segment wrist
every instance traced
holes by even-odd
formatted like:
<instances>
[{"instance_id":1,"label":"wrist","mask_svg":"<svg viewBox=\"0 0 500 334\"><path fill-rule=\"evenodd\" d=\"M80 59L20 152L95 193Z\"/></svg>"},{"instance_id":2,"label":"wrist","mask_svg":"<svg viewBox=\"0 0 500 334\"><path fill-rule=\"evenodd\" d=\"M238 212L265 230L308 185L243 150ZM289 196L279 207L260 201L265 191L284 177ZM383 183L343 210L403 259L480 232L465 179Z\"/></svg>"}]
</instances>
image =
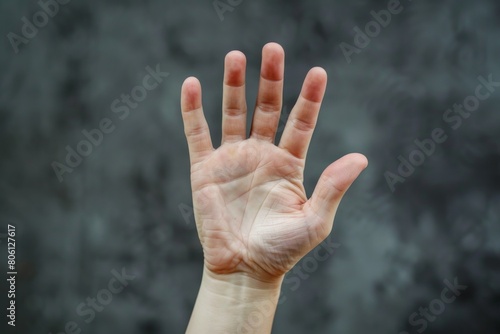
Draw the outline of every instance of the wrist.
<instances>
[{"instance_id":1,"label":"wrist","mask_svg":"<svg viewBox=\"0 0 500 334\"><path fill-rule=\"evenodd\" d=\"M279 295L284 276L263 279L255 277L247 273L241 272L226 274L215 273L204 266L202 282L202 286L214 293L221 293L224 295L228 295L228 293L233 293L239 295L243 294L255 297L262 295L268 296L277 292Z\"/></svg>"},{"instance_id":2,"label":"wrist","mask_svg":"<svg viewBox=\"0 0 500 334\"><path fill-rule=\"evenodd\" d=\"M186 333L200 333L204 332L221 333L270 333L280 293L283 277L279 277L271 281L262 281L244 273L216 274L204 267L202 282L195 307Z\"/></svg>"}]
</instances>

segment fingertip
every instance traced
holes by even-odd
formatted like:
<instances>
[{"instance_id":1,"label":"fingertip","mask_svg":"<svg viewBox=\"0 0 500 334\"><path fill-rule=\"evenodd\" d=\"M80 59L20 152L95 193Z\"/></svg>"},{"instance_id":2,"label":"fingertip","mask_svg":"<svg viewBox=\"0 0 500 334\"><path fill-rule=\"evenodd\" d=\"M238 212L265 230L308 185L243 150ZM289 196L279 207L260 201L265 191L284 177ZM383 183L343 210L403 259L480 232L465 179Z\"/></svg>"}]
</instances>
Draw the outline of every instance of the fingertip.
<instances>
[{"instance_id":1,"label":"fingertip","mask_svg":"<svg viewBox=\"0 0 500 334\"><path fill-rule=\"evenodd\" d=\"M188 111L197 109L201 107L201 84L199 80L195 77L188 77L184 82L182 86L181 102L181 106L183 111Z\"/></svg>"},{"instance_id":2,"label":"fingertip","mask_svg":"<svg viewBox=\"0 0 500 334\"><path fill-rule=\"evenodd\" d=\"M188 91L195 89L201 86L200 82L199 81L196 77L192 76L189 76L191 77L186 78L183 83L183 90Z\"/></svg>"},{"instance_id":3,"label":"fingertip","mask_svg":"<svg viewBox=\"0 0 500 334\"><path fill-rule=\"evenodd\" d=\"M279 81L283 79L284 74L284 61L285 53L283 47L276 43L272 42L267 44L263 47L262 54L262 59L261 74L262 78L272 81Z\"/></svg>"},{"instance_id":4,"label":"fingertip","mask_svg":"<svg viewBox=\"0 0 500 334\"><path fill-rule=\"evenodd\" d=\"M326 70L321 67L314 67L309 70L309 71L306 76L306 81L316 86L326 86L327 80L327 74Z\"/></svg>"},{"instance_id":5,"label":"fingertip","mask_svg":"<svg viewBox=\"0 0 500 334\"><path fill-rule=\"evenodd\" d=\"M266 44L265 44L263 48L263 54L269 52L271 52L279 54L284 54L284 48L279 44L275 42L270 42Z\"/></svg>"},{"instance_id":6,"label":"fingertip","mask_svg":"<svg viewBox=\"0 0 500 334\"><path fill-rule=\"evenodd\" d=\"M225 59L225 63L230 65L230 64L235 62L237 63L246 62L246 57L244 53L238 50L234 50L227 53Z\"/></svg>"},{"instance_id":7,"label":"fingertip","mask_svg":"<svg viewBox=\"0 0 500 334\"><path fill-rule=\"evenodd\" d=\"M367 166L368 162L367 158L363 155L358 153L352 153L344 156L333 163L329 166L325 172L326 176L331 179L336 189L341 192L345 192Z\"/></svg>"},{"instance_id":8,"label":"fingertip","mask_svg":"<svg viewBox=\"0 0 500 334\"><path fill-rule=\"evenodd\" d=\"M225 69L224 73L224 83L231 86L241 86L245 84L246 57L242 52L234 50L230 52L226 55L224 65Z\"/></svg>"},{"instance_id":9,"label":"fingertip","mask_svg":"<svg viewBox=\"0 0 500 334\"><path fill-rule=\"evenodd\" d=\"M368 165L368 161L365 155L358 153L350 153L337 160L333 165L337 165L336 169L344 169L353 173L359 174L365 169L366 169Z\"/></svg>"},{"instance_id":10,"label":"fingertip","mask_svg":"<svg viewBox=\"0 0 500 334\"><path fill-rule=\"evenodd\" d=\"M353 160L353 164L354 163L362 168L362 170L366 169L367 168L369 163L367 158L365 155L358 153L352 153L345 156Z\"/></svg>"},{"instance_id":11,"label":"fingertip","mask_svg":"<svg viewBox=\"0 0 500 334\"><path fill-rule=\"evenodd\" d=\"M311 68L308 73L308 75L315 77L313 78L323 79L327 80L327 74L326 70L322 67L317 66L312 68Z\"/></svg>"},{"instance_id":12,"label":"fingertip","mask_svg":"<svg viewBox=\"0 0 500 334\"><path fill-rule=\"evenodd\" d=\"M301 94L306 100L314 102L320 102L323 100L324 94L326 90L327 78L327 73L323 68L319 67L315 67L309 70L306 76Z\"/></svg>"}]
</instances>

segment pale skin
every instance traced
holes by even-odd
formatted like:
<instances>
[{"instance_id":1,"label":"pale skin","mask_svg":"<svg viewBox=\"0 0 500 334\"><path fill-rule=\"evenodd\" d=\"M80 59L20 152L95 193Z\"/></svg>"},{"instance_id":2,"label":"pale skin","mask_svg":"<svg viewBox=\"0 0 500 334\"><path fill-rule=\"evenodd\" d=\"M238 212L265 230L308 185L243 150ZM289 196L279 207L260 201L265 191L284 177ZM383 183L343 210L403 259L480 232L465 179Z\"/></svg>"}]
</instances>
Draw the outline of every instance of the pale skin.
<instances>
[{"instance_id":1,"label":"pale skin","mask_svg":"<svg viewBox=\"0 0 500 334\"><path fill-rule=\"evenodd\" d=\"M306 155L326 89L327 75L324 69L317 67L311 69L306 76L299 97L291 112L279 143L274 143L282 106L284 67L284 49L276 43L269 43L263 47L259 89L249 136L247 136L247 108L245 94L245 77L246 59L243 53L234 50L225 57L222 109L222 143L216 150L213 146L209 129L202 109L201 86L198 80L192 77L185 80L181 94L181 107L185 133L188 143L191 168L191 182L196 225L204 256L203 278L196 303L186 333L270 333L284 275L305 255L325 239L331 232L336 211L344 194L368 163L363 155L355 153L344 156L327 167L322 174L311 197L307 198L303 184Z\"/></svg>"}]
</instances>

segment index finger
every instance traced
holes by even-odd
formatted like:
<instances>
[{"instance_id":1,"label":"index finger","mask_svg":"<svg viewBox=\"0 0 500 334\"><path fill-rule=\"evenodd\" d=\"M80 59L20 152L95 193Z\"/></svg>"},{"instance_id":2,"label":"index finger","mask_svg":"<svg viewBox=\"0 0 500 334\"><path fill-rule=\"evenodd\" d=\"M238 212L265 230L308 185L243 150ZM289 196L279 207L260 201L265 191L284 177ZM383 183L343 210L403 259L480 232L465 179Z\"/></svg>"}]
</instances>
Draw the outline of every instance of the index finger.
<instances>
[{"instance_id":1,"label":"index finger","mask_svg":"<svg viewBox=\"0 0 500 334\"><path fill-rule=\"evenodd\" d=\"M325 70L319 67L315 67L309 71L306 77L298 100L291 112L280 141L279 147L288 151L293 155L301 159L305 158L316 124L319 112L326 88L327 80L327 75Z\"/></svg>"}]
</instances>

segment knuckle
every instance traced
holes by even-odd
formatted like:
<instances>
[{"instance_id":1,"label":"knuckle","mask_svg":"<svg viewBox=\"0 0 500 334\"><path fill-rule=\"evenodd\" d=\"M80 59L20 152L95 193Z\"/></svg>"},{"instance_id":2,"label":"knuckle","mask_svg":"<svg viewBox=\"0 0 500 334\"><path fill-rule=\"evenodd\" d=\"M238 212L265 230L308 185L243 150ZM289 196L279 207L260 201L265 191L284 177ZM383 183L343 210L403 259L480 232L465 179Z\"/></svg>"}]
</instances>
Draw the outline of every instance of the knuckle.
<instances>
[{"instance_id":1,"label":"knuckle","mask_svg":"<svg viewBox=\"0 0 500 334\"><path fill-rule=\"evenodd\" d=\"M294 118L290 120L294 128L302 132L309 132L313 130L314 130L316 123L313 121L298 118Z\"/></svg>"},{"instance_id":2,"label":"knuckle","mask_svg":"<svg viewBox=\"0 0 500 334\"><path fill-rule=\"evenodd\" d=\"M259 101L258 106L258 107L262 112L266 113L279 112L281 109L280 104L275 102L269 101L271 102L263 101Z\"/></svg>"},{"instance_id":3,"label":"knuckle","mask_svg":"<svg viewBox=\"0 0 500 334\"><path fill-rule=\"evenodd\" d=\"M225 107L224 110L224 114L225 116L234 117L240 116L244 114L245 114L245 112L242 108L236 107Z\"/></svg>"}]
</instances>

